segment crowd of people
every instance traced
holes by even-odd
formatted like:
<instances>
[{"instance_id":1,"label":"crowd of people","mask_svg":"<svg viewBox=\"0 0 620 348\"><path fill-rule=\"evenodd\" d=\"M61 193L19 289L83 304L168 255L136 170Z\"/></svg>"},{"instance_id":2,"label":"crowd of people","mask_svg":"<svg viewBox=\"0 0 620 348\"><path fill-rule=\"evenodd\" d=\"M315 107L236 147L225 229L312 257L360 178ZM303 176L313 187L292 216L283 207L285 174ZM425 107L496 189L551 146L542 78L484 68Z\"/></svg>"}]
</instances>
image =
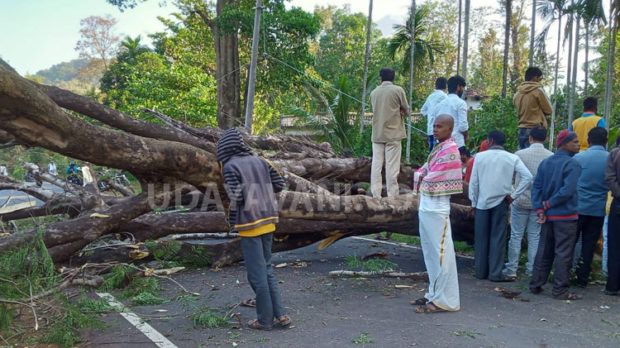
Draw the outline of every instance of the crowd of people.
<instances>
[{"instance_id":1,"label":"crowd of people","mask_svg":"<svg viewBox=\"0 0 620 348\"><path fill-rule=\"evenodd\" d=\"M414 175L414 192L420 192L418 215L420 238L429 279L429 289L423 298L412 301L419 313L429 313L460 310L457 272L450 227L450 195L462 193L465 185L474 218L474 260L475 277L495 282L516 281L523 237L527 238L527 259L524 275L531 277L530 292L540 294L554 266L552 296L557 299L574 300L582 297L569 290L571 270L575 272L577 286L588 286L597 241L603 236L603 272L608 277L605 289L607 295L618 295L620 291L620 149L620 138L611 152L606 151L608 136L604 119L597 115L597 98L588 96L583 103L583 114L557 135L557 139L548 139L547 118L552 112L552 107L541 83L543 73L539 68L531 67L526 70L524 79L513 99L519 118L517 133L519 151L513 154L505 150L506 135L498 130L491 131L473 158L467 148L468 138L467 103L461 98L467 83L463 77L437 78L434 90L422 105L421 112L427 119L427 131L430 154L427 161ZM371 176L373 197L381 197L381 172L384 162L388 196L395 196L400 155L400 142L405 136L405 127L401 115L408 114L409 107L403 97L404 91L393 84L394 70L385 67L380 73L382 84L371 93L373 112L373 160ZM553 153L543 147L547 140L556 140L557 151ZM385 138L386 129L393 136ZM392 151L385 150L389 141Z\"/></svg>"},{"instance_id":2,"label":"crowd of people","mask_svg":"<svg viewBox=\"0 0 620 348\"><path fill-rule=\"evenodd\" d=\"M516 281L522 239L527 236L528 247L525 274L531 276L530 291L538 295L548 280L552 266L555 266L552 294L554 298L575 300L581 297L568 289L574 254L578 260L576 264L577 285L588 286L595 247L604 225L606 246L603 267L608 276L605 294L618 295L620 291L620 138L616 140L616 148L609 153L605 149L608 137L603 119L597 115L597 98L585 98L583 115L558 134L555 154L545 148L544 144L548 139L546 118L551 112L551 106L540 82L542 71L532 66L525 72L525 78L514 97L519 119L518 140L520 150L513 154L505 150L506 135L498 130L492 130L473 159L465 147L468 141L467 103L461 98L467 83L463 77L437 78L434 90L420 110L427 119L429 154L427 162L414 173L414 194L419 194L419 232L429 283L425 296L411 302L419 313L458 311L460 307L458 275L450 222L450 196L463 193L466 186L475 223L475 277L495 282ZM250 328L265 330L292 324L282 303L271 261L271 249L278 216L275 194L283 189L284 181L271 162L253 155L238 130L228 129L218 141L217 152L231 206L228 216L231 231L239 233L249 282L256 295L257 318L247 323ZM372 135L371 195L377 198L382 196L382 172L384 167L387 197L399 195L398 176L400 170L401 142L406 135L403 116L411 114L404 90L394 84L395 72L391 67L380 70L381 84L371 92L370 99L373 108ZM507 229L510 216L510 239Z\"/></svg>"}]
</instances>

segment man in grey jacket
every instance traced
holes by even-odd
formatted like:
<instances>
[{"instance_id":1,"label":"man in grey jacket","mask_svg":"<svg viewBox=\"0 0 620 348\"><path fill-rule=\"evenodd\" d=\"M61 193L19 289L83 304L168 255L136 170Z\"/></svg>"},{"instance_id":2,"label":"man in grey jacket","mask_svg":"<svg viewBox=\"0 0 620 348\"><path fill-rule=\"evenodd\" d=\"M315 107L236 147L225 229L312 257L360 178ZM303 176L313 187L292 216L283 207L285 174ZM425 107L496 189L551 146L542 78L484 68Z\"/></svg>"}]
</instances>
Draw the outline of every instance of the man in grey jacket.
<instances>
[{"instance_id":1,"label":"man in grey jacket","mask_svg":"<svg viewBox=\"0 0 620 348\"><path fill-rule=\"evenodd\" d=\"M616 295L620 294L620 135L616 139L616 147L610 153L608 157L605 173L605 181L612 193L613 199L609 213L608 230L608 277L605 290L605 293L609 295Z\"/></svg>"}]
</instances>

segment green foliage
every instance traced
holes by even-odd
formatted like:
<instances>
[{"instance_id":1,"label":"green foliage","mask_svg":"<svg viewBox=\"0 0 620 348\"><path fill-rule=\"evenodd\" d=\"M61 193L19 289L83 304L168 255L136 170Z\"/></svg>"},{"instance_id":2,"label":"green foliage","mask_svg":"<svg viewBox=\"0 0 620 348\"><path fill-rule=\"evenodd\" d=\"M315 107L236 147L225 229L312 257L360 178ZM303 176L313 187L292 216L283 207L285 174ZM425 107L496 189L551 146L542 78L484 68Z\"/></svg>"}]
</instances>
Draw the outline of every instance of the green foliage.
<instances>
[{"instance_id":1,"label":"green foliage","mask_svg":"<svg viewBox=\"0 0 620 348\"><path fill-rule=\"evenodd\" d=\"M355 270L360 270L370 272L377 272L392 271L398 268L397 264L388 260L380 258L373 258L366 261L362 261L361 257L348 255L345 258L348 268Z\"/></svg>"},{"instance_id":2,"label":"green foliage","mask_svg":"<svg viewBox=\"0 0 620 348\"><path fill-rule=\"evenodd\" d=\"M462 241L454 241L454 249L456 253L464 254L473 255L474 252L473 247Z\"/></svg>"},{"instance_id":3,"label":"green foliage","mask_svg":"<svg viewBox=\"0 0 620 348\"><path fill-rule=\"evenodd\" d=\"M124 288L119 297L120 299L135 298L147 293L153 295L158 294L162 290L160 285L158 279L154 277L136 277ZM148 298L148 296L144 298Z\"/></svg>"},{"instance_id":4,"label":"green foliage","mask_svg":"<svg viewBox=\"0 0 620 348\"><path fill-rule=\"evenodd\" d=\"M163 242L159 242L151 240L147 240L145 243L146 247L156 260L163 261L171 261L179 259L177 255L181 248L181 243L177 241Z\"/></svg>"},{"instance_id":5,"label":"green foliage","mask_svg":"<svg viewBox=\"0 0 620 348\"><path fill-rule=\"evenodd\" d=\"M106 313L112 311L117 310L117 307L110 305L107 300L102 298L98 299L90 299L83 295L77 300L77 305L82 312L86 313L90 312L95 313Z\"/></svg>"},{"instance_id":6,"label":"green foliage","mask_svg":"<svg viewBox=\"0 0 620 348\"><path fill-rule=\"evenodd\" d=\"M352 342L355 344L360 345L364 345L369 343L373 343L373 341L368 335L368 333L364 333L366 332L362 333L356 338L352 339Z\"/></svg>"},{"instance_id":7,"label":"green foliage","mask_svg":"<svg viewBox=\"0 0 620 348\"><path fill-rule=\"evenodd\" d=\"M420 246L421 244L420 237L396 233L391 234L391 239L394 241L413 245Z\"/></svg>"},{"instance_id":8,"label":"green foliage","mask_svg":"<svg viewBox=\"0 0 620 348\"><path fill-rule=\"evenodd\" d=\"M217 328L230 326L230 324L226 318L214 312L214 310L206 307L201 308L196 308L195 312L189 316L193 324L196 327Z\"/></svg>"},{"instance_id":9,"label":"green foliage","mask_svg":"<svg viewBox=\"0 0 620 348\"><path fill-rule=\"evenodd\" d=\"M180 260L182 264L186 266L199 268L204 267L210 267L212 260L212 254L208 252L204 246L190 246L190 252L185 254L181 260Z\"/></svg>"},{"instance_id":10,"label":"green foliage","mask_svg":"<svg viewBox=\"0 0 620 348\"><path fill-rule=\"evenodd\" d=\"M498 96L494 96L489 99L482 102L482 108L468 113L469 129L469 141L468 148L473 149L478 149L483 140L487 139L488 133L492 130L499 130L505 133L506 137L505 147L508 151L513 152L517 150L518 146L517 138L518 122L517 111L513 104L511 96L503 99Z\"/></svg>"},{"instance_id":11,"label":"green foliage","mask_svg":"<svg viewBox=\"0 0 620 348\"><path fill-rule=\"evenodd\" d=\"M153 295L151 292L141 292L141 293L137 295L132 297L131 300L133 304L139 306L154 305L158 305L169 302L169 300Z\"/></svg>"},{"instance_id":12,"label":"green foliage","mask_svg":"<svg viewBox=\"0 0 620 348\"><path fill-rule=\"evenodd\" d=\"M365 261L362 266L363 271L373 272L377 272L392 271L398 269L398 265L395 263L386 259L378 258L372 258L372 259Z\"/></svg>"},{"instance_id":13,"label":"green foliage","mask_svg":"<svg viewBox=\"0 0 620 348\"><path fill-rule=\"evenodd\" d=\"M52 344L56 344L62 347L72 347L81 341L79 333L81 330L88 327L99 328L103 328L103 323L96 318L85 314L79 306L72 304L63 297L58 297L58 301L62 303L64 310L63 316L50 327L48 333L41 339L41 343Z\"/></svg>"},{"instance_id":14,"label":"green foliage","mask_svg":"<svg viewBox=\"0 0 620 348\"><path fill-rule=\"evenodd\" d=\"M102 291L110 291L121 287L127 283L131 277L134 270L130 267L125 265L117 265L112 268L109 274L107 274L101 288Z\"/></svg>"},{"instance_id":15,"label":"green foliage","mask_svg":"<svg viewBox=\"0 0 620 348\"><path fill-rule=\"evenodd\" d=\"M14 309L10 307L4 303L0 303L0 333L5 333L9 328L13 322L15 313Z\"/></svg>"},{"instance_id":16,"label":"green foliage","mask_svg":"<svg viewBox=\"0 0 620 348\"><path fill-rule=\"evenodd\" d=\"M4 281L0 281L0 293L4 298L15 299L21 299L29 296L30 292L34 294L53 288L58 282L60 278L56 273L53 262L42 239L43 230L41 229L32 242L24 247L0 254L0 278L11 280L10 282Z\"/></svg>"}]
</instances>

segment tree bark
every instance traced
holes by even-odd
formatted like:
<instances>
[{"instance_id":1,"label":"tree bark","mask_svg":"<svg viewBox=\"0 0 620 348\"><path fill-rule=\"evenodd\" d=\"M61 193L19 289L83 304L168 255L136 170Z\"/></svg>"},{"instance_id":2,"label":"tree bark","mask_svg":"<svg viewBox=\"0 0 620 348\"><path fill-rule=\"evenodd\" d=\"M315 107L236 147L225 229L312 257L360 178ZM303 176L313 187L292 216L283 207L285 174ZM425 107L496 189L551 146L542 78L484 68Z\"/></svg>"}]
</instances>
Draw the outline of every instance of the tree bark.
<instances>
[{"instance_id":1,"label":"tree bark","mask_svg":"<svg viewBox=\"0 0 620 348\"><path fill-rule=\"evenodd\" d=\"M510 36L511 20L512 8L511 10L512 0L506 0L505 7L505 35L504 42L503 65L502 84L501 95L502 99L506 97L507 90L508 68L508 58L510 43Z\"/></svg>"}]
</instances>

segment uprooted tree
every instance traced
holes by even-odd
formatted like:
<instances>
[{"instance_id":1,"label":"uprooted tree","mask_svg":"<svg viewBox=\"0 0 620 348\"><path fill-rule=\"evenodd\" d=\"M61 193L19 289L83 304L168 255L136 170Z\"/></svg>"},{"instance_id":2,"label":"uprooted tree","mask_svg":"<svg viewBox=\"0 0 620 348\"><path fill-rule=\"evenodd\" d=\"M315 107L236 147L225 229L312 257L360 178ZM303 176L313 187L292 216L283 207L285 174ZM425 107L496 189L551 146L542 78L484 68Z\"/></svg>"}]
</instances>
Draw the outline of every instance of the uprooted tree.
<instances>
[{"instance_id":1,"label":"uprooted tree","mask_svg":"<svg viewBox=\"0 0 620 348\"><path fill-rule=\"evenodd\" d=\"M44 201L43 207L31 207L0 215L2 221L42 215L67 214L70 219L45 225L41 235L54 261L83 262L114 259L124 261L148 257L149 253L143 242L157 245L161 237L189 234L203 238L219 236L229 230L224 212L227 200L215 154L217 141L222 130L214 128L193 128L150 110L162 122L152 123L142 121L100 104L94 100L54 87L41 85L23 78L0 59L0 142L5 146L41 147L67 156L94 164L128 171L140 181L141 193L135 195L125 191L123 198L100 194L96 185L84 188L72 186L31 166L27 168L40 180L67 187L66 192L61 194L22 185L5 178L1 180L0 188L21 190ZM274 251L289 250L321 241L320 246L324 247L341 238L384 231L417 234L417 198L403 185L400 197L374 198L361 193L359 183L369 181L370 158L339 158L331 150L304 137L280 136L256 136L243 133L245 140L258 154L269 159L285 177L288 188L278 195L281 220L275 233ZM198 244L179 242L176 251L180 256L205 258L214 266L225 265L242 259L239 239L232 236L227 239L214 239ZM453 199L451 212L453 233L457 240L471 239L473 228L464 197ZM98 249L88 253L80 253L83 248L103 237L132 235L132 248L115 247L111 250ZM0 237L0 252L23 246L37 235L37 230ZM403 164L399 178L400 183L412 183L412 170ZM159 212L178 205L189 207L183 211ZM75 113L99 122L87 122Z\"/></svg>"}]
</instances>

